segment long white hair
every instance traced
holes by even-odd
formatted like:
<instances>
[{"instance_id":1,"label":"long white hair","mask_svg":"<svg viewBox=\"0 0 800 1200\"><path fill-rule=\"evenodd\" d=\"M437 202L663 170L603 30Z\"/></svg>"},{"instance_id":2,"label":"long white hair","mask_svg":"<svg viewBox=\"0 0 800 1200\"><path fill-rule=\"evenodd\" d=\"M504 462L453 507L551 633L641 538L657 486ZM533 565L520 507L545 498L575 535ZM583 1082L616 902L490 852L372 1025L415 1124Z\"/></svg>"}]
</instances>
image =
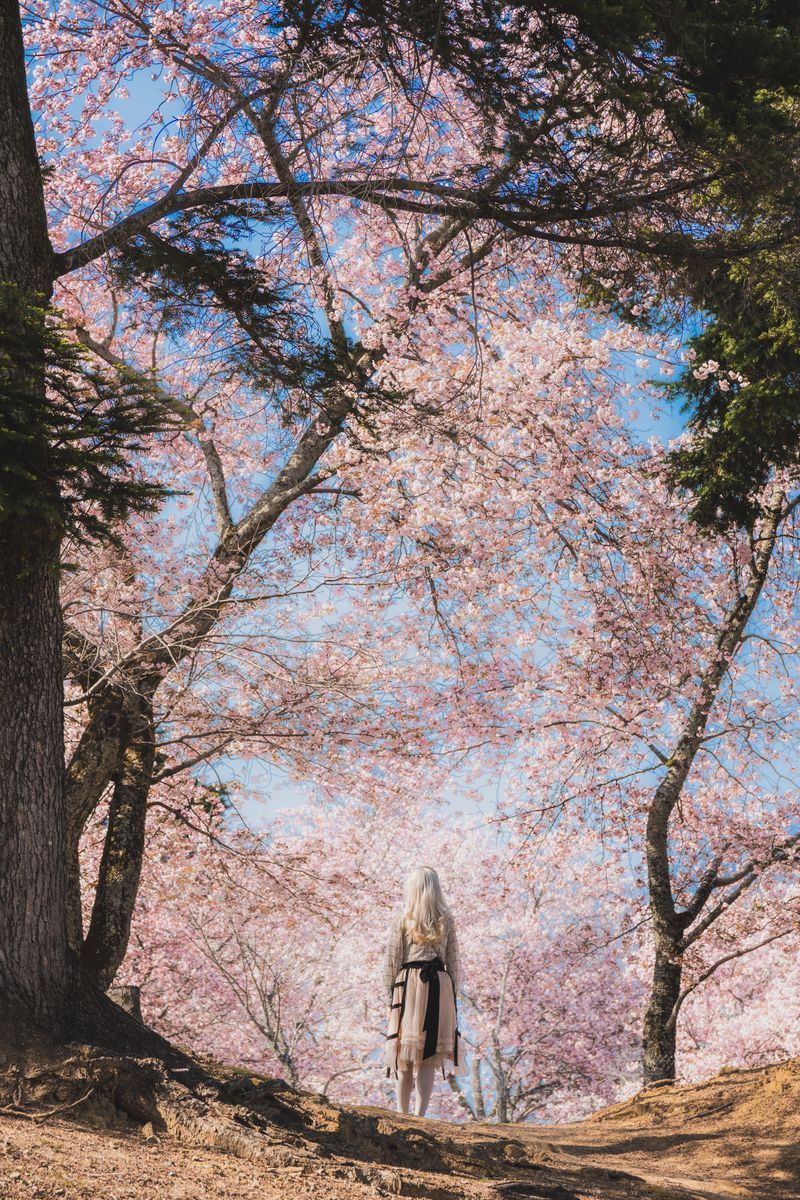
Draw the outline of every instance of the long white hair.
<instances>
[{"instance_id":1,"label":"long white hair","mask_svg":"<svg viewBox=\"0 0 800 1200\"><path fill-rule=\"evenodd\" d=\"M444 899L440 882L437 872L429 866L420 866L409 873L405 881L403 899L404 908L403 921L405 933L411 941L428 946L440 943L445 937L446 919L449 915L449 909Z\"/></svg>"}]
</instances>

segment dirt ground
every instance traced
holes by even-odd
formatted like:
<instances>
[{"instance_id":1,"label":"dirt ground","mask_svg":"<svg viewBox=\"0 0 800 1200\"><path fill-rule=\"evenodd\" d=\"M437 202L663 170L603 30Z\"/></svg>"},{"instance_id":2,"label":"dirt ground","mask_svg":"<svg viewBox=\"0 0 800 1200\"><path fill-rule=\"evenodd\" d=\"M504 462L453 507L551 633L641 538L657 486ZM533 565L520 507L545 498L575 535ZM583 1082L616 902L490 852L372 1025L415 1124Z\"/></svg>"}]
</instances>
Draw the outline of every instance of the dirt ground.
<instances>
[{"instance_id":1,"label":"dirt ground","mask_svg":"<svg viewBox=\"0 0 800 1200\"><path fill-rule=\"evenodd\" d=\"M202 1121L155 1131L151 1123L139 1124L100 1092L54 1116L32 1110L25 1118L4 1110L0 1122L0 1200L269 1200L359 1200L396 1194L442 1200L513 1197L549 1200L721 1200L732 1197L800 1200L800 1059L763 1070L725 1073L701 1085L641 1093L632 1100L572 1126L458 1125L400 1117L379 1109L338 1107L311 1094L294 1092L278 1081L230 1078L232 1101L260 1116L259 1142L230 1140L229 1149L204 1145Z\"/></svg>"}]
</instances>

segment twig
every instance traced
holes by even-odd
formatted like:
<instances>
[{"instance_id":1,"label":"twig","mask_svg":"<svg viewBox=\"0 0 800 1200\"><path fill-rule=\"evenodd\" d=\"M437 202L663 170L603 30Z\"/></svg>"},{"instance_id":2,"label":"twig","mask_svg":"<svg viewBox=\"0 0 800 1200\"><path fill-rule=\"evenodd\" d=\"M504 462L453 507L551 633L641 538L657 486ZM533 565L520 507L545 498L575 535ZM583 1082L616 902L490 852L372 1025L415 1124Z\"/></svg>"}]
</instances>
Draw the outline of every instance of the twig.
<instances>
[{"instance_id":1,"label":"twig","mask_svg":"<svg viewBox=\"0 0 800 1200\"><path fill-rule=\"evenodd\" d=\"M30 1113L13 1105L10 1106L0 1107L0 1113L23 1117L36 1121L42 1121L76 1107L89 1098L96 1090L97 1085L93 1085L85 1094L75 1101L57 1107L42 1113Z\"/></svg>"}]
</instances>

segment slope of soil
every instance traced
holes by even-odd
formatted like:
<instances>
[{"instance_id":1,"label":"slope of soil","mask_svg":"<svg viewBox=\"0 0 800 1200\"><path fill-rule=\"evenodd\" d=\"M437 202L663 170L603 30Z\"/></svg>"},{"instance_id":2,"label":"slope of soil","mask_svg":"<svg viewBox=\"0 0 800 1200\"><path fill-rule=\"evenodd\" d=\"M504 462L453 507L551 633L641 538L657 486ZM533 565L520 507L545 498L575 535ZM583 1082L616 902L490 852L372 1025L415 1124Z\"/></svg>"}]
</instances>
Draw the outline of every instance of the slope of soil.
<instances>
[{"instance_id":1,"label":"slope of soil","mask_svg":"<svg viewBox=\"0 0 800 1200\"><path fill-rule=\"evenodd\" d=\"M550 1138L557 1139L562 1152L612 1167L619 1166L661 1186L675 1186L699 1197L753 1197L786 1200L800 1196L800 1060L796 1059L769 1068L746 1071L727 1071L703 1084L641 1093L625 1104L599 1112L584 1124L549 1129Z\"/></svg>"},{"instance_id":2,"label":"slope of soil","mask_svg":"<svg viewBox=\"0 0 800 1200\"><path fill-rule=\"evenodd\" d=\"M733 1197L800 1200L800 1060L754 1071L727 1072L701 1085L645 1092L582 1123L559 1126L466 1126L398 1117L381 1109L336 1106L315 1095L293 1091L281 1082L240 1075L205 1063L193 1070L191 1086L166 1076L155 1061L93 1058L86 1049L60 1061L5 1064L0 1142L0 1197L4 1200L303 1200L362 1200L393 1194L443 1200L498 1200L502 1197L547 1200L724 1200Z\"/></svg>"}]
</instances>

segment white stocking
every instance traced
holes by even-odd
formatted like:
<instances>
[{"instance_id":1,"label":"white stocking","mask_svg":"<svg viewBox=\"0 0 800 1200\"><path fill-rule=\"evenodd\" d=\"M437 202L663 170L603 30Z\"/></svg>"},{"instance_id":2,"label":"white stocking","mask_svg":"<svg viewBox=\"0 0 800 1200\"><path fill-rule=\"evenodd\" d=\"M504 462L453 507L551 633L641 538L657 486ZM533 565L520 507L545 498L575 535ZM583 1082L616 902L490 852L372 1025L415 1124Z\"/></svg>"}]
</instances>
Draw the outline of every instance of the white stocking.
<instances>
[{"instance_id":1,"label":"white stocking","mask_svg":"<svg viewBox=\"0 0 800 1200\"><path fill-rule=\"evenodd\" d=\"M413 1069L410 1067L406 1069L398 1068L396 1086L397 1111L402 1114L409 1114L410 1100L413 1081Z\"/></svg>"},{"instance_id":2,"label":"white stocking","mask_svg":"<svg viewBox=\"0 0 800 1200\"><path fill-rule=\"evenodd\" d=\"M436 1070L435 1065L422 1063L417 1069L416 1076L416 1095L415 1116L425 1116L432 1093Z\"/></svg>"}]
</instances>

